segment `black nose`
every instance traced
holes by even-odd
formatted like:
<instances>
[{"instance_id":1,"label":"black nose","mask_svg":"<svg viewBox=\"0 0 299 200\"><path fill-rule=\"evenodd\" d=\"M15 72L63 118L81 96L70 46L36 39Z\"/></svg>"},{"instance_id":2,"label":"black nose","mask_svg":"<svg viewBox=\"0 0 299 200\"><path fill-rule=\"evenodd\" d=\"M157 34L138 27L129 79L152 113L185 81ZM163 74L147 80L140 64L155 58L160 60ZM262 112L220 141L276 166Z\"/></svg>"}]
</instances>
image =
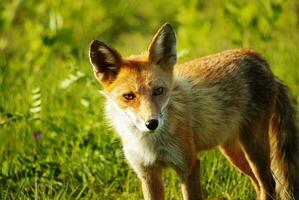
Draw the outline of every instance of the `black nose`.
<instances>
[{"instance_id":1,"label":"black nose","mask_svg":"<svg viewBox=\"0 0 299 200\"><path fill-rule=\"evenodd\" d=\"M159 123L157 119L152 119L146 122L146 127L150 130L155 130L158 126Z\"/></svg>"}]
</instances>

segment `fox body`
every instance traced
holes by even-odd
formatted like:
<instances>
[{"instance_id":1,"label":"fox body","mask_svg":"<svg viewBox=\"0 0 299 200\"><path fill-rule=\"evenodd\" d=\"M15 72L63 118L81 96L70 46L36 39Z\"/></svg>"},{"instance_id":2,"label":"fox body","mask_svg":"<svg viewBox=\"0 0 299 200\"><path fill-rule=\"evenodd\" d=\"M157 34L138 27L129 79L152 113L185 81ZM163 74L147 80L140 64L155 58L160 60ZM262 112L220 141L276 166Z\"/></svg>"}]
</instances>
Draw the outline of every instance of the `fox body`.
<instances>
[{"instance_id":1,"label":"fox body","mask_svg":"<svg viewBox=\"0 0 299 200\"><path fill-rule=\"evenodd\" d=\"M121 139L126 158L142 182L144 198L155 200L164 199L164 191L161 176L163 167L172 167L181 178L183 195L185 199L202 199L199 180L199 170L200 164L196 154L201 151L217 147L240 171L249 176L256 189L258 199L274 199L279 195L281 199L299 199L298 132L296 125L295 110L286 88L272 73L266 61L254 51L243 49L225 51L176 65L176 39L174 31L169 24L164 24L154 37L146 54L127 58L122 58L118 52L104 43L96 40L91 43L90 50L90 58L96 78L101 82L106 100L105 111L108 119L119 135Z\"/></svg>"}]
</instances>

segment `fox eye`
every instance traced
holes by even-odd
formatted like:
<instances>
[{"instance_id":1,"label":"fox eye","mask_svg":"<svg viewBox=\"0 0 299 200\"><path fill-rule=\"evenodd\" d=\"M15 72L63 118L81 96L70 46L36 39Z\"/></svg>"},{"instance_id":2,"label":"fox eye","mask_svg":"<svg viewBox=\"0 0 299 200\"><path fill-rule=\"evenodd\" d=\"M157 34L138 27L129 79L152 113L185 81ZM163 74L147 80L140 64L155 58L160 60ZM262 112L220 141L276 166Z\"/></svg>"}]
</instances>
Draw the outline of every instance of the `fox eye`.
<instances>
[{"instance_id":1,"label":"fox eye","mask_svg":"<svg viewBox=\"0 0 299 200\"><path fill-rule=\"evenodd\" d=\"M123 97L127 100L132 100L136 97L135 96L132 92L124 94L123 93Z\"/></svg>"},{"instance_id":2,"label":"fox eye","mask_svg":"<svg viewBox=\"0 0 299 200\"><path fill-rule=\"evenodd\" d=\"M156 96L161 95L162 94L164 90L163 87L157 87L159 88L155 88L153 92L153 95Z\"/></svg>"}]
</instances>

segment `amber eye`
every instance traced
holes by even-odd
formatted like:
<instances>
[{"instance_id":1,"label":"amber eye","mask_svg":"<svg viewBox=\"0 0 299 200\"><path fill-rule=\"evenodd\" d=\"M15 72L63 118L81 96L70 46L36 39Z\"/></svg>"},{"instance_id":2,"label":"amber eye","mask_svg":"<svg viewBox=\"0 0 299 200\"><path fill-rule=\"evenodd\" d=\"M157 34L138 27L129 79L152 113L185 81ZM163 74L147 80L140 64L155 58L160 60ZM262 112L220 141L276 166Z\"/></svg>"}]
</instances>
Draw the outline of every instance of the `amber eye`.
<instances>
[{"instance_id":1,"label":"amber eye","mask_svg":"<svg viewBox=\"0 0 299 200\"><path fill-rule=\"evenodd\" d=\"M154 88L153 95L157 96L162 94L164 90L163 87L159 87L155 89Z\"/></svg>"},{"instance_id":2,"label":"amber eye","mask_svg":"<svg viewBox=\"0 0 299 200\"><path fill-rule=\"evenodd\" d=\"M131 91L131 93L127 93L122 96L127 100L132 100L136 97L135 96Z\"/></svg>"}]
</instances>

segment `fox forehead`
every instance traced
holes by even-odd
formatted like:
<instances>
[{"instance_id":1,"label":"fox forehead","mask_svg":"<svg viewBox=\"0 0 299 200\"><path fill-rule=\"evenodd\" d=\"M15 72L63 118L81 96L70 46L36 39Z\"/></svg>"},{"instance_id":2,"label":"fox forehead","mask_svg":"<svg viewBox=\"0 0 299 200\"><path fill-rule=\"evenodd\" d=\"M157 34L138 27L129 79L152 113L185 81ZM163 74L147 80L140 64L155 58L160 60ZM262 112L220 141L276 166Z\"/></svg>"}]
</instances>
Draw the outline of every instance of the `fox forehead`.
<instances>
[{"instance_id":1,"label":"fox forehead","mask_svg":"<svg viewBox=\"0 0 299 200\"><path fill-rule=\"evenodd\" d=\"M123 92L135 92L142 93L147 91L154 87L164 86L165 87L170 87L172 80L172 71L168 70L164 70L157 66L145 61L126 60L123 62L123 66L121 66L116 78L113 82L109 84L103 85L105 91L111 94L115 93L116 94Z\"/></svg>"}]
</instances>

